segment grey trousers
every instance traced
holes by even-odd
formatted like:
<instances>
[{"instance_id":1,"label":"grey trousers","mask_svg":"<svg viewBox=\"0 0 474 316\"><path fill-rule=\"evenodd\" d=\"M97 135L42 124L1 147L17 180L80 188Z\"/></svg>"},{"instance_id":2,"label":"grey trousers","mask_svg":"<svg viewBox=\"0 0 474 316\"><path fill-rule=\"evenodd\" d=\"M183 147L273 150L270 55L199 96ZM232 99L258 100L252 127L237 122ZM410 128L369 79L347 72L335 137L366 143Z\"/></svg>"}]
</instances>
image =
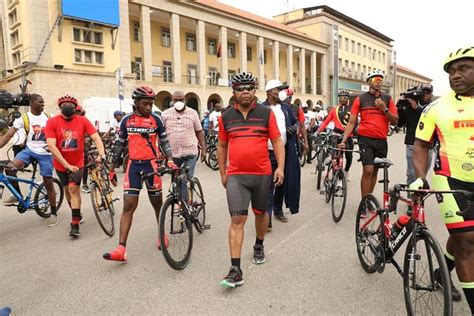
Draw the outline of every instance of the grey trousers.
<instances>
[{"instance_id":1,"label":"grey trousers","mask_svg":"<svg viewBox=\"0 0 474 316\"><path fill-rule=\"evenodd\" d=\"M407 168L406 172L407 180L407 184L410 184L416 180L416 175L413 160L413 152L414 146L412 145L406 145L406 152ZM432 162L433 152L432 148L429 151L428 158L428 162L427 171L429 170Z\"/></svg>"}]
</instances>

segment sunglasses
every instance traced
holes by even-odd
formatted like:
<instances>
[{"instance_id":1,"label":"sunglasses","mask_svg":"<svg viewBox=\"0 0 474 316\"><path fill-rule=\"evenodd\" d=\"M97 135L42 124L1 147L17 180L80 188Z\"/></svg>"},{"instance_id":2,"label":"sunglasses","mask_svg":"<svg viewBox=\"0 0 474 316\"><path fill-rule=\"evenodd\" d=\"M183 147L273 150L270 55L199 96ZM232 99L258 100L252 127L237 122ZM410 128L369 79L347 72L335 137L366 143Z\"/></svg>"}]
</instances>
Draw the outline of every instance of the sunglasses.
<instances>
[{"instance_id":1,"label":"sunglasses","mask_svg":"<svg viewBox=\"0 0 474 316\"><path fill-rule=\"evenodd\" d=\"M379 77L373 77L369 80L371 81L369 82L376 83L378 84L383 82L383 78Z\"/></svg>"},{"instance_id":2,"label":"sunglasses","mask_svg":"<svg viewBox=\"0 0 474 316\"><path fill-rule=\"evenodd\" d=\"M239 86L234 89L234 91L240 92L247 91L251 91L255 90L255 87L252 85L248 85L250 86Z\"/></svg>"}]
</instances>

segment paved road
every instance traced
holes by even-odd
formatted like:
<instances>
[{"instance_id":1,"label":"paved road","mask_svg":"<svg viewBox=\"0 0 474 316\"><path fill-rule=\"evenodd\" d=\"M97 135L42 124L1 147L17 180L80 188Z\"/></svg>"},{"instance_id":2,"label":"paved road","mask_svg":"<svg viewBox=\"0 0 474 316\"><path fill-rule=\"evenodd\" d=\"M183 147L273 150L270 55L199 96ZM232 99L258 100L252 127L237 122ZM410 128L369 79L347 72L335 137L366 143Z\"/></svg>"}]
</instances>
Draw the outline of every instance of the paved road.
<instances>
[{"instance_id":1,"label":"paved road","mask_svg":"<svg viewBox=\"0 0 474 316\"><path fill-rule=\"evenodd\" d=\"M187 313L214 314L267 314L271 313L288 314L405 314L402 279L392 266L387 266L384 273L368 275L360 267L355 249L354 232L355 211L360 200L359 181L361 166L355 161L351 177L348 203L345 216L338 225L332 221L329 207L315 189L314 165L306 165L302 170L301 214L291 216L287 225L274 221L274 228L265 241L267 263L258 267L251 264L252 248L255 237L253 217L247 225L242 261L245 285L235 290L225 290L217 284L229 269L229 259L227 241L227 230L229 219L224 192L217 173L200 164L196 172L204 186L208 220L213 228L202 235L196 235L191 261L185 271L175 271L168 267L155 245L157 227L146 194L141 195L141 202L135 216L128 244L129 261L125 264L106 262L101 257L102 253L116 247L118 236L109 239L101 231L92 212L88 195L83 195L85 222L81 227L81 238L72 241L68 236L70 211L63 207L61 211L61 224L50 229L35 213L18 214L15 209L1 206L0 233L0 306L9 304L17 314L43 315L48 314L183 314ZM390 137L389 157L397 164L390 169L392 184L404 181L405 168L403 134ZM428 204L427 223L444 246L447 235L432 198ZM468 307L464 300L455 304L455 315L468 315ZM379 184L376 194L381 196L381 188ZM400 251L397 257L401 260L404 252Z\"/></svg>"}]
</instances>

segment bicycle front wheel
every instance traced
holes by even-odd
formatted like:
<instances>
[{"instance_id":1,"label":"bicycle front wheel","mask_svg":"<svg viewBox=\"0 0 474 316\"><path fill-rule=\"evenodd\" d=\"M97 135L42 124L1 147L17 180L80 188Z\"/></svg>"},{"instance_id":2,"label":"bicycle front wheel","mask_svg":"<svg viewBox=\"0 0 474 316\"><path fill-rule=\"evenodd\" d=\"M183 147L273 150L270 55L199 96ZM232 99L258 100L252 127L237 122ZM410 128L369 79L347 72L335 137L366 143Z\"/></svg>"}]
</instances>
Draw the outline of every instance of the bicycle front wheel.
<instances>
[{"instance_id":1,"label":"bicycle front wheel","mask_svg":"<svg viewBox=\"0 0 474 316\"><path fill-rule=\"evenodd\" d=\"M90 196L93 209L96 217L101 228L105 234L111 237L113 236L115 232L114 217L115 211L113 206L111 193L110 193L108 188L104 185L105 186L100 187L97 183L93 182L90 187Z\"/></svg>"},{"instance_id":2,"label":"bicycle front wheel","mask_svg":"<svg viewBox=\"0 0 474 316\"><path fill-rule=\"evenodd\" d=\"M34 208L36 212L40 217L47 218L51 216L50 203L48 197L46 188L43 182L38 187L35 194L34 199ZM53 186L56 196L56 208L59 212L64 196L64 191L63 187L58 179L53 178Z\"/></svg>"},{"instance_id":3,"label":"bicycle front wheel","mask_svg":"<svg viewBox=\"0 0 474 316\"><path fill-rule=\"evenodd\" d=\"M322 174L324 170L324 151L321 147L320 150L317 156L317 163L316 167L317 177L317 190L319 191L321 186L321 182Z\"/></svg>"},{"instance_id":4,"label":"bicycle front wheel","mask_svg":"<svg viewBox=\"0 0 474 316\"><path fill-rule=\"evenodd\" d=\"M414 232L406 249L404 261L403 275L404 293L407 315L452 315L453 312L450 275L444 257L443 250L431 232L424 228Z\"/></svg>"},{"instance_id":5,"label":"bicycle front wheel","mask_svg":"<svg viewBox=\"0 0 474 316\"><path fill-rule=\"evenodd\" d=\"M189 189L188 189L190 201L190 205L192 206L193 214L193 219L194 225L196 229L201 234L205 225L206 215L205 203L204 198L202 187L198 178L194 177L189 183Z\"/></svg>"},{"instance_id":6,"label":"bicycle front wheel","mask_svg":"<svg viewBox=\"0 0 474 316\"><path fill-rule=\"evenodd\" d=\"M219 167L217 157L217 148L213 148L209 153L209 167L213 170L215 171L219 169Z\"/></svg>"},{"instance_id":7,"label":"bicycle front wheel","mask_svg":"<svg viewBox=\"0 0 474 316\"><path fill-rule=\"evenodd\" d=\"M338 170L333 180L333 184L332 189L333 190L332 195L331 207L333 220L337 223L341 220L344 213L346 203L347 195L347 186L345 174L342 170Z\"/></svg>"},{"instance_id":8,"label":"bicycle front wheel","mask_svg":"<svg viewBox=\"0 0 474 316\"><path fill-rule=\"evenodd\" d=\"M164 203L160 212L159 231L159 236L161 245L166 245L161 247L164 258L170 267L176 270L181 270L185 268L189 261L193 244L193 234L191 221L186 219L182 208L178 203L173 196L169 196Z\"/></svg>"}]
</instances>

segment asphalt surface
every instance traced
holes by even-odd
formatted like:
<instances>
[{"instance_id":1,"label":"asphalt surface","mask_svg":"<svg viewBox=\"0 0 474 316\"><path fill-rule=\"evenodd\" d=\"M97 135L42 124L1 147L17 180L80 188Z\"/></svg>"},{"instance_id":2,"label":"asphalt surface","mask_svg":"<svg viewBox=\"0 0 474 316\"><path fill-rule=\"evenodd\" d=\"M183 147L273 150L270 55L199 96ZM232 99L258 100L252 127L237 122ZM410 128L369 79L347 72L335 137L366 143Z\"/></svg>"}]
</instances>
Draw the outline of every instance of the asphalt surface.
<instances>
[{"instance_id":1,"label":"asphalt surface","mask_svg":"<svg viewBox=\"0 0 474 316\"><path fill-rule=\"evenodd\" d=\"M314 164L304 166L302 170L301 210L299 214L289 216L289 223L281 223L274 219L273 231L267 235L265 241L266 263L257 267L251 263L255 233L253 215L249 216L242 255L245 285L230 291L219 286L219 282L227 273L230 265L227 236L229 220L224 190L217 172L212 171L203 164L198 164L196 173L204 187L207 221L212 227L201 235L194 231L194 247L189 265L182 271L175 271L167 265L160 251L156 249L157 226L152 209L146 194L142 192L127 245L129 259L127 263L108 262L102 259L102 253L112 250L118 245L118 233L110 239L103 233L94 216L88 195L83 194L83 211L85 222L81 226L81 237L74 241L69 236L70 211L64 203L60 212L61 221L56 227L48 228L45 221L33 212L19 214L15 208L0 207L0 306L10 305L16 315L23 315L162 314L333 314L341 315L356 314L406 314L404 302L402 279L391 265L387 265L384 274L366 274L358 261L354 238L355 215L360 198L359 180L362 166L354 160L349 184L348 201L344 218L337 224L332 221L330 207L315 189ZM389 138L389 157L395 164L389 171L392 185L405 180L405 148L403 144L403 134L396 134ZM435 199L431 198L426 205L427 223L443 246L448 236L436 207ZM469 310L463 296L463 302L454 303L454 315L467 315ZM122 202L116 202L117 213L115 223L119 224ZM382 185L377 185L375 194L381 200ZM403 248L396 257L401 263L404 253ZM121 190L117 190L117 196L121 197ZM124 175L119 171L119 181ZM455 285L458 280L453 272ZM170 182L166 178L164 188Z\"/></svg>"}]
</instances>

